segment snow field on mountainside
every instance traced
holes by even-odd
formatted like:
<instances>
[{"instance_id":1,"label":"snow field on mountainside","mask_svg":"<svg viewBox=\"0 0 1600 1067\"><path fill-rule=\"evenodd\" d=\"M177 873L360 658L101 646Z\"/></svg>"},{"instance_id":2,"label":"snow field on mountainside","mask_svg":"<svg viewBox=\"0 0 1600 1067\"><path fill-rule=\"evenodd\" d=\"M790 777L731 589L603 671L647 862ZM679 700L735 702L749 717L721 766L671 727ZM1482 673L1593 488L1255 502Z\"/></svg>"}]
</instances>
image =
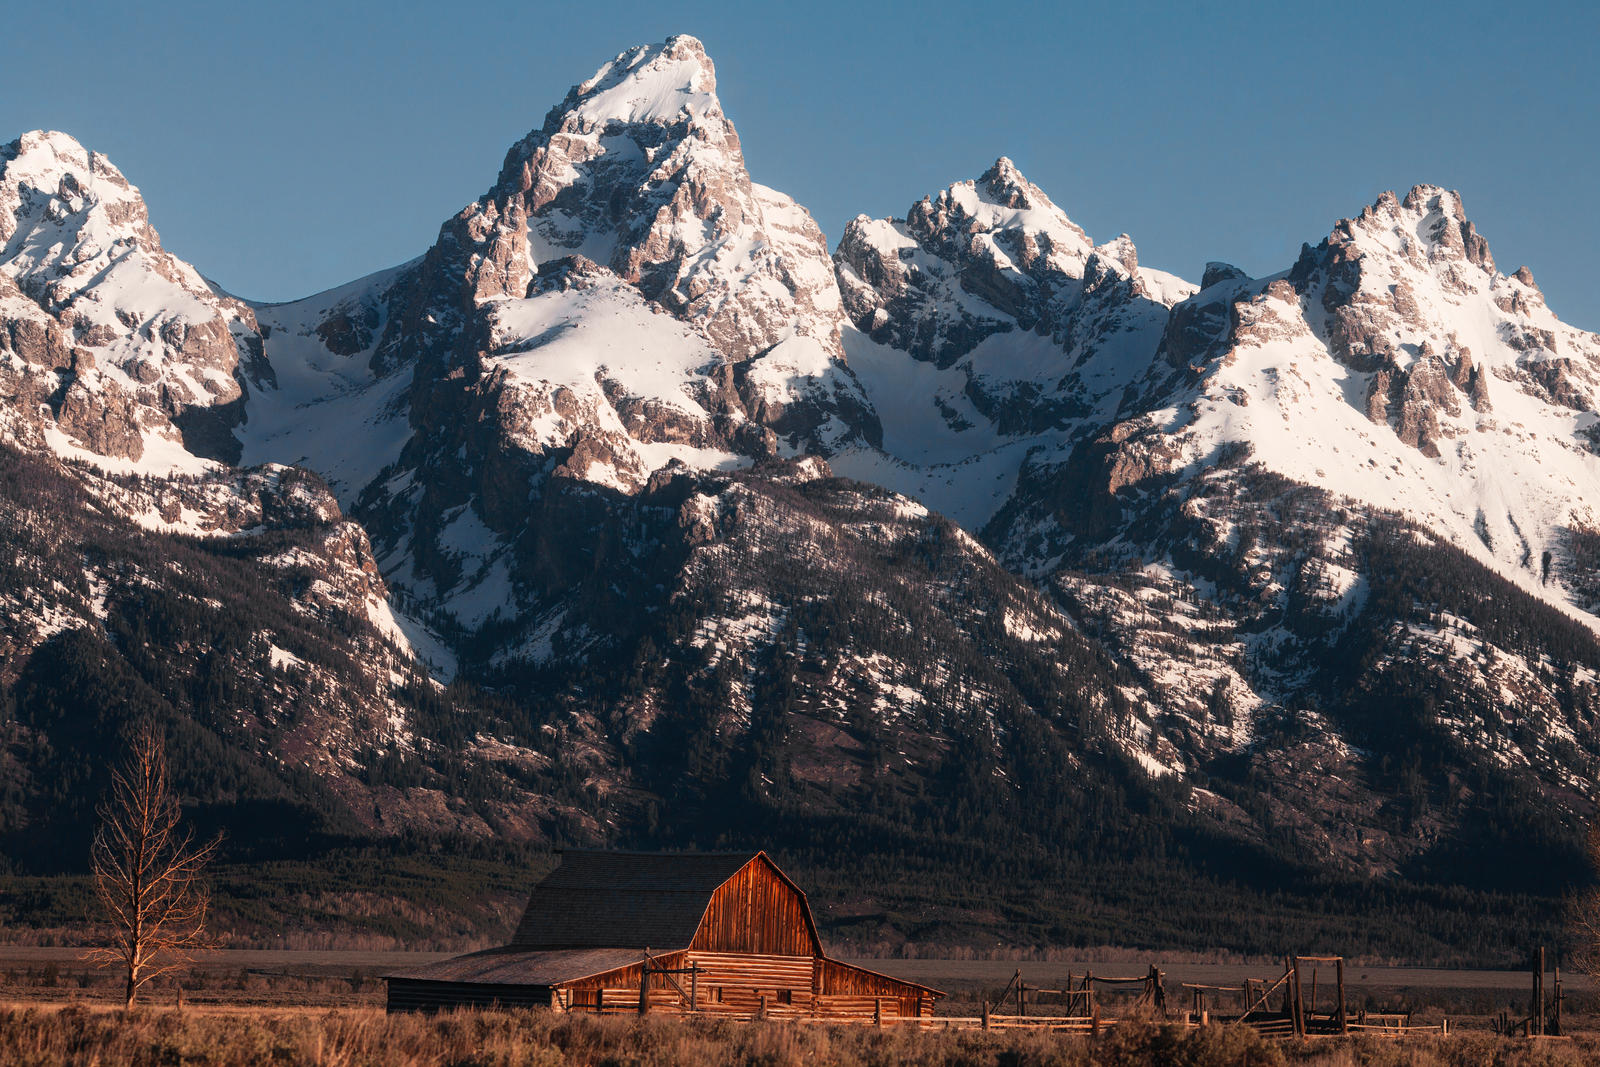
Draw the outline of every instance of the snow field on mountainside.
<instances>
[{"instance_id":1,"label":"snow field on mountainside","mask_svg":"<svg viewBox=\"0 0 1600 1067\"><path fill-rule=\"evenodd\" d=\"M275 380L253 391L249 401L250 417L237 433L243 445L242 464L282 462L303 464L322 475L345 509L396 458L412 433L402 405L411 375L404 370L379 378L370 367L372 351L387 322L388 308L381 295L414 263L406 263L296 302L255 307L258 320L268 331L264 346ZM330 352L315 330L334 312L345 308L357 314L370 305L378 316L371 345L347 356Z\"/></svg>"},{"instance_id":2,"label":"snow field on mountainside","mask_svg":"<svg viewBox=\"0 0 1600 1067\"><path fill-rule=\"evenodd\" d=\"M1293 480L1322 487L1350 500L1394 511L1447 539L1533 594L1572 611L1558 590L1542 583L1539 564L1543 551L1560 552L1565 530L1595 524L1589 501L1600 494L1600 458L1572 444L1579 419L1575 413L1554 407L1501 378L1491 382L1492 414L1479 414L1462 395L1460 416L1438 415L1450 433L1436 459L1402 442L1390 426L1370 422L1363 406L1374 372L1355 371L1334 360L1300 315L1299 309L1273 300L1284 330L1265 343L1237 345L1206 382L1203 393L1169 417L1196 461L1228 442L1248 443L1252 459ZM1514 366L1515 360L1492 327L1456 331L1482 366ZM1417 274L1412 283L1420 295L1426 275Z\"/></svg>"}]
</instances>

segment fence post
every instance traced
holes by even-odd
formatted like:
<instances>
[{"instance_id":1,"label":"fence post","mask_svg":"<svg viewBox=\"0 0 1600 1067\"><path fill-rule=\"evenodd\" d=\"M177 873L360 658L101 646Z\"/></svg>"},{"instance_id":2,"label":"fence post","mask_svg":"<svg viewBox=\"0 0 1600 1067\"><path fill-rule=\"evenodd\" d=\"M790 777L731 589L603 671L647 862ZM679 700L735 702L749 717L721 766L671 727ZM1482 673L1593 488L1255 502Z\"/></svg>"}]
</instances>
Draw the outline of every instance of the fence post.
<instances>
[{"instance_id":1,"label":"fence post","mask_svg":"<svg viewBox=\"0 0 1600 1067\"><path fill-rule=\"evenodd\" d=\"M990 1029L990 1008L987 999L982 1000L981 1025L982 1030L987 1031Z\"/></svg>"},{"instance_id":2,"label":"fence post","mask_svg":"<svg viewBox=\"0 0 1600 1067\"><path fill-rule=\"evenodd\" d=\"M1341 956L1336 962L1336 974L1338 1002L1338 1016L1337 1020L1340 1034L1348 1034L1348 1021L1346 1003L1346 994L1344 978L1344 963Z\"/></svg>"},{"instance_id":3,"label":"fence post","mask_svg":"<svg viewBox=\"0 0 1600 1067\"><path fill-rule=\"evenodd\" d=\"M1285 957L1293 972L1293 976L1291 980L1293 1003L1292 1015L1297 1036L1302 1037L1306 1036L1303 993L1299 962L1298 957Z\"/></svg>"},{"instance_id":4,"label":"fence post","mask_svg":"<svg viewBox=\"0 0 1600 1067\"><path fill-rule=\"evenodd\" d=\"M1534 970L1530 1011L1530 1036L1538 1036L1543 1034L1543 989L1544 951L1541 945L1536 951L1533 962Z\"/></svg>"},{"instance_id":5,"label":"fence post","mask_svg":"<svg viewBox=\"0 0 1600 1067\"><path fill-rule=\"evenodd\" d=\"M1562 992L1562 966L1558 962L1555 966L1555 1037L1562 1037L1562 1001L1567 999ZM181 996L182 990L178 990Z\"/></svg>"}]
</instances>

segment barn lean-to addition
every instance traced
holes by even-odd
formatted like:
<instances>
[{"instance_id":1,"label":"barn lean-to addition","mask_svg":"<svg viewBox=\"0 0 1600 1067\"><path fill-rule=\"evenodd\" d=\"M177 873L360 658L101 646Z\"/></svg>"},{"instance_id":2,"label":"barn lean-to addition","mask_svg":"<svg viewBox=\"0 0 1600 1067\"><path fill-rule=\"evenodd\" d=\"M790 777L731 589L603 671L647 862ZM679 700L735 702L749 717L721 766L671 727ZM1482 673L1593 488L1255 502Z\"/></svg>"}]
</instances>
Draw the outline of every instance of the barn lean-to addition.
<instances>
[{"instance_id":1,"label":"barn lean-to addition","mask_svg":"<svg viewBox=\"0 0 1600 1067\"><path fill-rule=\"evenodd\" d=\"M829 958L822 947L806 896L765 854L678 854L565 851L557 868L535 887L511 943L388 977L388 1011L434 1011L456 1007L545 1006L568 1011L690 1013L885 1022L930 1016L939 991Z\"/></svg>"}]
</instances>

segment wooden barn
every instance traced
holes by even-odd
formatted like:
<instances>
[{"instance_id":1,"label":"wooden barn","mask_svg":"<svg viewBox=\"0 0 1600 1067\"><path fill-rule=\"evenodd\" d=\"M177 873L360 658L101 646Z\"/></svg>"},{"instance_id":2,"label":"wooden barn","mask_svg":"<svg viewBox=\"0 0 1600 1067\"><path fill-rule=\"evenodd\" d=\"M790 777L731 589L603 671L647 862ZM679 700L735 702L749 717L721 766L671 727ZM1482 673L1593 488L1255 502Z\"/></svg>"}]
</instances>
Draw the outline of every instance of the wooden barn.
<instances>
[{"instance_id":1,"label":"wooden barn","mask_svg":"<svg viewBox=\"0 0 1600 1067\"><path fill-rule=\"evenodd\" d=\"M511 944L388 976L388 1011L434 1011L456 1007L545 1006L572 1012L648 1012L890 1022L930 1016L939 991L829 958L823 950L805 894L764 854L661 854L564 851L558 867L535 887Z\"/></svg>"}]
</instances>

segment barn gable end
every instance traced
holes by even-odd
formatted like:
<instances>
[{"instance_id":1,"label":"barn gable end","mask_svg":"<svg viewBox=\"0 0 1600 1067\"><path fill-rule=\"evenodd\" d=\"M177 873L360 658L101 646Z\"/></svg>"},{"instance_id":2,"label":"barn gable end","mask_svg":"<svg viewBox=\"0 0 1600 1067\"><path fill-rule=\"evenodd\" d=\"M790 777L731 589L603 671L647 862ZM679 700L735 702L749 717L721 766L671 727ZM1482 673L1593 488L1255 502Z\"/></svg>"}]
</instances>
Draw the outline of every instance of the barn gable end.
<instances>
[{"instance_id":1,"label":"barn gable end","mask_svg":"<svg viewBox=\"0 0 1600 1067\"><path fill-rule=\"evenodd\" d=\"M752 857L713 892L688 948L698 951L815 957L823 952L806 896L763 852Z\"/></svg>"}]
</instances>

